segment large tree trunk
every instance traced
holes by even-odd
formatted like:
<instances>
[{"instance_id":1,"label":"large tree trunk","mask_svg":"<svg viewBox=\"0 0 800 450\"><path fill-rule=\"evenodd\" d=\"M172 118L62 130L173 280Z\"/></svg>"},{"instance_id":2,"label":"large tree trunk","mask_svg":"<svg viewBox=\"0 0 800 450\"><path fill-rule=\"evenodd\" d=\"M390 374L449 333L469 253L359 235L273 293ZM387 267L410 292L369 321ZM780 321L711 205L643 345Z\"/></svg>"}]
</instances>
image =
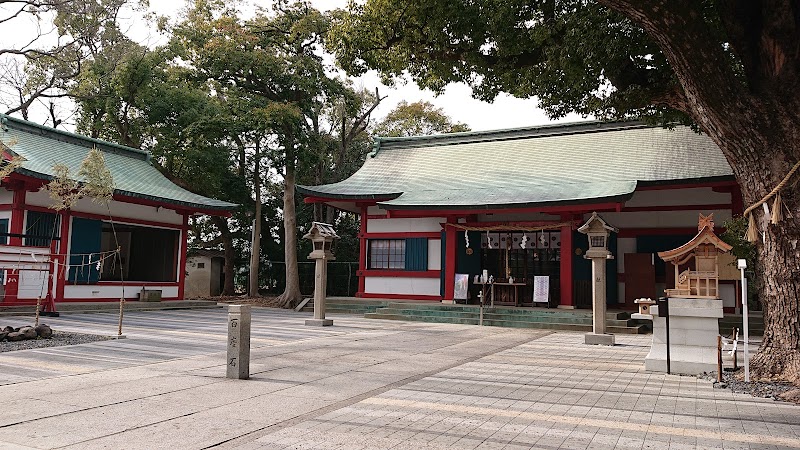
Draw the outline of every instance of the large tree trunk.
<instances>
[{"instance_id":1,"label":"large tree trunk","mask_svg":"<svg viewBox=\"0 0 800 450\"><path fill-rule=\"evenodd\" d=\"M257 297L260 295L259 290L259 271L261 240L261 215L262 211L261 192L260 161L260 149L257 141L255 151L255 161L253 177L255 204L251 248L251 253L249 273L249 287L248 292L250 297Z\"/></svg>"},{"instance_id":2,"label":"large tree trunk","mask_svg":"<svg viewBox=\"0 0 800 450\"><path fill-rule=\"evenodd\" d=\"M800 98L796 91L800 78L797 43L800 38L800 29L790 6L771 5L765 2L730 2L718 5L729 45L739 57L741 72L736 71L713 29L705 21L701 2L652 0L597 0L603 4L623 14L642 27L658 45L668 60L676 78L675 90L652 100L687 113L714 141L723 151L742 190L745 206L753 205L774 189L800 158ZM760 280L759 297L764 306L765 336L758 353L750 363L754 378L786 380L800 384L800 201L797 189L797 176L780 192L786 207L784 220L776 224L764 225L762 208L753 211L759 230L757 274Z\"/></svg>"},{"instance_id":3,"label":"large tree trunk","mask_svg":"<svg viewBox=\"0 0 800 450\"><path fill-rule=\"evenodd\" d=\"M776 224L766 223L763 207L754 209L759 238L757 243L758 261L756 268L759 298L763 305L763 314L765 329L762 345L750 364L751 372L754 378L790 381L800 384L800 245L800 212L797 207L799 196L795 183L795 179L781 193L783 204L783 220ZM769 149L748 148L753 153L760 149L759 155L736 164L734 168L747 205L756 203L782 180L796 158L797 149L780 142L793 142L785 137L778 137ZM767 201L770 213L774 214L774 201ZM750 136L757 134L751 131Z\"/></svg>"},{"instance_id":4,"label":"large tree trunk","mask_svg":"<svg viewBox=\"0 0 800 450\"><path fill-rule=\"evenodd\" d=\"M300 289L299 270L297 256L297 225L295 201L296 170L294 160L294 152L290 147L294 145L290 140L287 149L283 204L285 240L284 238L286 283L285 290L277 299L279 306L286 308L291 308L301 301L302 297Z\"/></svg>"},{"instance_id":5,"label":"large tree trunk","mask_svg":"<svg viewBox=\"0 0 800 450\"><path fill-rule=\"evenodd\" d=\"M224 282L222 291L222 295L230 296L235 294L234 278L235 262L235 251L232 236L228 224L227 219L219 216L211 216L211 220L221 234L225 259L223 271L224 275Z\"/></svg>"}]
</instances>

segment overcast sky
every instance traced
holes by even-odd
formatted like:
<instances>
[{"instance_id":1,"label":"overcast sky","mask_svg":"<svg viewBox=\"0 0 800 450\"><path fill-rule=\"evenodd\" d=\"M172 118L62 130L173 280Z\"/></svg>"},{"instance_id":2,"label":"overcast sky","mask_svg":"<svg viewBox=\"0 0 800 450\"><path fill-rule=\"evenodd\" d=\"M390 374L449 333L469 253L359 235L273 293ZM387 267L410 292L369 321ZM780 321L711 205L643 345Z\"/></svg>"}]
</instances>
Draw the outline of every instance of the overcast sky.
<instances>
[{"instance_id":1,"label":"overcast sky","mask_svg":"<svg viewBox=\"0 0 800 450\"><path fill-rule=\"evenodd\" d=\"M421 100L426 100L441 108L455 121L466 123L475 131L519 127L544 124L551 122L537 104L536 99L519 99L506 95L501 95L492 103L482 102L471 97L471 89L463 84L449 85L443 94L437 97L432 92L420 90L412 81L390 88L382 85L376 73L369 73L355 80L355 86L360 85L371 90L378 86L382 95L388 95L376 112L376 117L381 117L387 113L399 102L404 100L410 103ZM129 35L138 42L154 45L163 42L165 38L155 33L152 27L148 26L138 13L132 12L127 15ZM169 17L173 21L177 20L180 11L186 3L179 0L158 0L150 2L150 9L157 14ZM6 35L17 36L17 40L35 33L34 25L30 22L17 22L13 25L16 29ZM348 0L311 0L312 4L321 11L346 6ZM571 121L586 120L579 116L572 115L560 121ZM261 1L257 4L268 6L268 1ZM39 121L43 119L32 118Z\"/></svg>"}]
</instances>

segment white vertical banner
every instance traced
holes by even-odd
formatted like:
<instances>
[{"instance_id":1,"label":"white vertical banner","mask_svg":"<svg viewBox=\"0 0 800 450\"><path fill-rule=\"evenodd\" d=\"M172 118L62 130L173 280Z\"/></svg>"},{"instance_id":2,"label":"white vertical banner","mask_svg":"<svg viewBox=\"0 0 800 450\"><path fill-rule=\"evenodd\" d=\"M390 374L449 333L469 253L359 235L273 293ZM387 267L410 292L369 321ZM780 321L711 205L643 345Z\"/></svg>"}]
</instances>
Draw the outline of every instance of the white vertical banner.
<instances>
[{"instance_id":1,"label":"white vertical banner","mask_svg":"<svg viewBox=\"0 0 800 450\"><path fill-rule=\"evenodd\" d=\"M534 276L533 293L533 303L549 303L549 276Z\"/></svg>"}]
</instances>

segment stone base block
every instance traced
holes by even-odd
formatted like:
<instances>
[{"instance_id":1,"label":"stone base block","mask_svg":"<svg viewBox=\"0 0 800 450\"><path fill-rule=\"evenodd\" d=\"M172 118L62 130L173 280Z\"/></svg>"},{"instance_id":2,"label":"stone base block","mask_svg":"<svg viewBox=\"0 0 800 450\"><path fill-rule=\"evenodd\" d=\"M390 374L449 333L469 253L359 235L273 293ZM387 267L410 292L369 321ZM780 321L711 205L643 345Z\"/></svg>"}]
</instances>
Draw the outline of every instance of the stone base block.
<instances>
[{"instance_id":1,"label":"stone base block","mask_svg":"<svg viewBox=\"0 0 800 450\"><path fill-rule=\"evenodd\" d=\"M442 300L441 303L444 304L456 304L456 301L454 300Z\"/></svg>"},{"instance_id":2,"label":"stone base block","mask_svg":"<svg viewBox=\"0 0 800 450\"><path fill-rule=\"evenodd\" d=\"M305 320L305 325L308 326L332 326L333 324L333 320L331 319L309 319Z\"/></svg>"},{"instance_id":3,"label":"stone base block","mask_svg":"<svg viewBox=\"0 0 800 450\"><path fill-rule=\"evenodd\" d=\"M611 346L615 345L615 336L612 334L604 334L586 333L585 336L585 344L590 345L606 345Z\"/></svg>"}]
</instances>

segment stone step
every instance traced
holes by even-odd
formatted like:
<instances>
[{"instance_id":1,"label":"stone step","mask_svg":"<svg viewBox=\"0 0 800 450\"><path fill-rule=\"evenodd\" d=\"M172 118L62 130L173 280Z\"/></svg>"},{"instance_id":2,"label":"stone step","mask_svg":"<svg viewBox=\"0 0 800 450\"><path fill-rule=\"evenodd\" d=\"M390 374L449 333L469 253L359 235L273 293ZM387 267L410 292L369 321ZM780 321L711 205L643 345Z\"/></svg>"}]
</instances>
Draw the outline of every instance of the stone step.
<instances>
[{"instance_id":1,"label":"stone step","mask_svg":"<svg viewBox=\"0 0 800 450\"><path fill-rule=\"evenodd\" d=\"M505 308L484 308L484 317L494 320L512 320L542 322L549 322L588 324L592 324L592 315L562 313L558 315L538 314L530 311L526 314L525 310L518 311ZM392 304L387 308L381 308L376 311L384 314L417 315L444 317L479 317L479 308L459 307L446 309L438 308L407 308L400 304ZM610 315L606 321L608 325L624 327L638 325L637 321L631 319L623 320L615 319L616 315Z\"/></svg>"},{"instance_id":2,"label":"stone step","mask_svg":"<svg viewBox=\"0 0 800 450\"><path fill-rule=\"evenodd\" d=\"M535 322L519 320L500 320L484 317L483 326L491 326L521 328L544 329L562 330L582 332L592 332L592 324L561 323L557 322ZM384 314L380 312L364 314L366 318L375 319L413 321L435 323L446 323L472 325L479 325L479 319L474 317L449 317L416 315ZM631 327L608 326L608 333L627 334L635 334L646 333L647 329L642 325Z\"/></svg>"}]
</instances>

